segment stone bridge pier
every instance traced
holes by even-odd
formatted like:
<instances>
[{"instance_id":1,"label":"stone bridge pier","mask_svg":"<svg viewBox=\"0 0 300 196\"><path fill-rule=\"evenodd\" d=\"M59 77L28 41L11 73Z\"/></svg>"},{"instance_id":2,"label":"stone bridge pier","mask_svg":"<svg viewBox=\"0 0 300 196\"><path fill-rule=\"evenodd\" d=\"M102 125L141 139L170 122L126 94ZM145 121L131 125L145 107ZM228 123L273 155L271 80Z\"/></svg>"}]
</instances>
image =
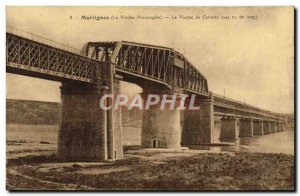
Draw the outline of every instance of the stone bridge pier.
<instances>
[{"instance_id":1,"label":"stone bridge pier","mask_svg":"<svg viewBox=\"0 0 300 196\"><path fill-rule=\"evenodd\" d=\"M107 125L104 122L106 113L100 110L98 106L100 97L94 90L93 86L85 86L77 84L67 83L62 83L61 90L61 95L62 109L58 143L58 158L65 160L81 160L100 159L98 160L106 159L106 148L105 143L107 143L105 130Z\"/></svg>"},{"instance_id":2,"label":"stone bridge pier","mask_svg":"<svg viewBox=\"0 0 300 196\"><path fill-rule=\"evenodd\" d=\"M263 121L259 120L254 120L253 123L253 135L264 135L264 128Z\"/></svg>"},{"instance_id":3,"label":"stone bridge pier","mask_svg":"<svg viewBox=\"0 0 300 196\"><path fill-rule=\"evenodd\" d=\"M240 124L239 137L252 137L253 135L253 120L251 119L240 119Z\"/></svg>"},{"instance_id":4,"label":"stone bridge pier","mask_svg":"<svg viewBox=\"0 0 300 196\"><path fill-rule=\"evenodd\" d=\"M271 122L267 121L265 121L264 120L263 125L264 134L270 134L271 132Z\"/></svg>"},{"instance_id":5,"label":"stone bridge pier","mask_svg":"<svg viewBox=\"0 0 300 196\"><path fill-rule=\"evenodd\" d=\"M142 143L141 141L142 146L150 148L180 148L180 137L181 133L180 124L180 111L174 110L161 110L157 107L152 107L151 109L145 110L143 114L142 137Z\"/></svg>"},{"instance_id":6,"label":"stone bridge pier","mask_svg":"<svg viewBox=\"0 0 300 196\"><path fill-rule=\"evenodd\" d=\"M221 120L221 126L220 137L220 141L224 141L224 142L228 141L232 141L237 139L238 135L237 120L236 118L232 117L222 117Z\"/></svg>"},{"instance_id":7,"label":"stone bridge pier","mask_svg":"<svg viewBox=\"0 0 300 196\"><path fill-rule=\"evenodd\" d=\"M283 122L281 123L282 127L282 131L286 131L286 124Z\"/></svg>"},{"instance_id":8,"label":"stone bridge pier","mask_svg":"<svg viewBox=\"0 0 300 196\"><path fill-rule=\"evenodd\" d=\"M176 109L179 105L179 98L174 98L175 102L174 109L169 108L171 107L169 103L166 104L164 108L161 108L161 101L158 103L149 107L149 109L143 109L142 135L141 142L142 146L150 148L180 148L181 131L180 120L180 111ZM146 103L149 94L153 94L145 89L142 95L144 103ZM167 94L167 100L172 100L172 94ZM162 96L160 96L160 100L162 100Z\"/></svg>"},{"instance_id":9,"label":"stone bridge pier","mask_svg":"<svg viewBox=\"0 0 300 196\"><path fill-rule=\"evenodd\" d=\"M214 116L214 110L212 94L210 93L209 97L207 98L197 98L197 100L195 103L196 106L200 106L200 110L185 110L182 112L183 118L182 133L181 140L181 144L185 146L212 143L213 141Z\"/></svg>"},{"instance_id":10,"label":"stone bridge pier","mask_svg":"<svg viewBox=\"0 0 300 196\"><path fill-rule=\"evenodd\" d=\"M61 100L62 104L61 113L61 119L58 140L58 150L57 154L59 159L67 161L71 160L80 161L96 161L109 159L113 160L123 157L122 136L121 113L121 109L115 110L112 109L106 110L100 108L99 103L101 97L107 94L117 94L119 91L119 80L113 73L112 66L109 64L104 64L105 82L107 84L101 85L84 85L81 83L74 83L63 82L61 88ZM113 101L108 98L103 105L107 106L111 106Z\"/></svg>"},{"instance_id":11,"label":"stone bridge pier","mask_svg":"<svg viewBox=\"0 0 300 196\"><path fill-rule=\"evenodd\" d=\"M271 133L276 133L277 131L277 129L276 122L271 122Z\"/></svg>"},{"instance_id":12,"label":"stone bridge pier","mask_svg":"<svg viewBox=\"0 0 300 196\"><path fill-rule=\"evenodd\" d=\"M277 122L277 132L282 132L282 123L281 122Z\"/></svg>"},{"instance_id":13,"label":"stone bridge pier","mask_svg":"<svg viewBox=\"0 0 300 196\"><path fill-rule=\"evenodd\" d=\"M280 122L279 123L279 131L282 132L283 132L285 128L284 127L284 123Z\"/></svg>"}]
</instances>

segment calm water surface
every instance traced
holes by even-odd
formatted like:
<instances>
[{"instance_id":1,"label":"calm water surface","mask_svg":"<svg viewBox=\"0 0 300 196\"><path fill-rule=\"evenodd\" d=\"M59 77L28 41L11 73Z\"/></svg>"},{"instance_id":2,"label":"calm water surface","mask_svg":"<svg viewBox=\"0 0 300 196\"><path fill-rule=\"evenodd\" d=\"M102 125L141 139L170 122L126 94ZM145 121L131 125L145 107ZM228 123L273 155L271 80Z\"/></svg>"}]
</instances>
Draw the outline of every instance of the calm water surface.
<instances>
[{"instance_id":1,"label":"calm water surface","mask_svg":"<svg viewBox=\"0 0 300 196\"><path fill-rule=\"evenodd\" d=\"M207 147L210 149L214 151L235 151L254 152L275 153L294 154L294 131L289 130L289 131L280 132L269 134L259 136L247 137L238 138L236 141L228 143L229 144L232 146L214 147ZM219 143L219 138L220 130L216 127L214 134L214 141L215 143Z\"/></svg>"},{"instance_id":2,"label":"calm water surface","mask_svg":"<svg viewBox=\"0 0 300 196\"><path fill-rule=\"evenodd\" d=\"M294 131L286 131L267 135L250 137L244 138L240 138L234 142L228 143L231 146L201 147L197 147L197 149L209 149L213 151L237 151L256 152L277 153L294 154ZM57 144L58 130L58 126L52 125L7 125L7 141L22 141L22 143L31 143L32 145L37 147L42 145L41 142L48 142L51 144ZM140 145L141 141L141 128L133 127L123 127L123 144L128 145ZM214 142L218 143L220 131L219 127L216 127L214 131ZM11 148L9 145L7 149ZM14 148L18 148L16 145Z\"/></svg>"}]
</instances>

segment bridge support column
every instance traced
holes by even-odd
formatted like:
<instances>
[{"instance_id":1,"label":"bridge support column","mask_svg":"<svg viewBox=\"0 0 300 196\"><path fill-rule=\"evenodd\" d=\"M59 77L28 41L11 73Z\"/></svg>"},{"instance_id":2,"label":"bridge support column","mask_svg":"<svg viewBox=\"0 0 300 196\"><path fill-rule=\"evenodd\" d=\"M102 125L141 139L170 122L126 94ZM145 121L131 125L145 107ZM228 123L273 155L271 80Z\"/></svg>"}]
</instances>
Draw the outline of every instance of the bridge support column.
<instances>
[{"instance_id":1,"label":"bridge support column","mask_svg":"<svg viewBox=\"0 0 300 196\"><path fill-rule=\"evenodd\" d=\"M288 131L290 128L291 127L287 117L285 118L284 127L284 131Z\"/></svg>"},{"instance_id":2,"label":"bridge support column","mask_svg":"<svg viewBox=\"0 0 300 196\"><path fill-rule=\"evenodd\" d=\"M180 141L181 130L180 125L180 111L176 109L176 103L174 109L170 109L167 107L161 110L160 108L160 104L156 104L158 105L151 106L148 110L144 110L143 113L142 137L142 146L152 148L181 148ZM144 93L143 96L145 101L148 94Z\"/></svg>"},{"instance_id":3,"label":"bridge support column","mask_svg":"<svg viewBox=\"0 0 300 196\"><path fill-rule=\"evenodd\" d=\"M278 129L277 122L274 122L274 133L278 132Z\"/></svg>"},{"instance_id":4,"label":"bridge support column","mask_svg":"<svg viewBox=\"0 0 300 196\"><path fill-rule=\"evenodd\" d=\"M286 124L284 123L282 123L282 131L286 131Z\"/></svg>"},{"instance_id":5,"label":"bridge support column","mask_svg":"<svg viewBox=\"0 0 300 196\"><path fill-rule=\"evenodd\" d=\"M88 160L102 160L107 159L107 149L106 142L107 144L106 131L106 113L99 108L99 95L94 90L93 85L85 86L81 86L81 84L74 84L62 83L61 90L62 113L59 132L58 147L58 158L65 160L83 161Z\"/></svg>"},{"instance_id":6,"label":"bridge support column","mask_svg":"<svg viewBox=\"0 0 300 196\"><path fill-rule=\"evenodd\" d=\"M236 119L232 117L222 117L221 120L221 128L220 137L220 141L229 141L236 140L238 135L237 123L237 119Z\"/></svg>"},{"instance_id":7,"label":"bridge support column","mask_svg":"<svg viewBox=\"0 0 300 196\"><path fill-rule=\"evenodd\" d=\"M115 94L119 92L119 79L108 76L114 76L104 71L108 84L109 84L108 88L103 88L99 85L92 84L84 85L81 83L70 83L64 82L61 87L62 113L59 132L58 145L58 156L61 160L86 161L93 161L111 159L111 160L123 158L121 114L121 109L115 110L105 110L99 106L99 100L106 94ZM105 100L105 105L109 107L112 104L113 100L109 98ZM105 64L108 66L102 65L108 68L110 64Z\"/></svg>"},{"instance_id":8,"label":"bridge support column","mask_svg":"<svg viewBox=\"0 0 300 196\"><path fill-rule=\"evenodd\" d=\"M276 132L280 132L280 123L278 122L274 123L276 124Z\"/></svg>"},{"instance_id":9,"label":"bridge support column","mask_svg":"<svg viewBox=\"0 0 300 196\"><path fill-rule=\"evenodd\" d=\"M263 123L263 128L264 134L270 134L271 132L271 122L266 121L264 122Z\"/></svg>"},{"instance_id":10,"label":"bridge support column","mask_svg":"<svg viewBox=\"0 0 300 196\"><path fill-rule=\"evenodd\" d=\"M114 117L113 126L114 124L113 131L114 136L113 139L113 147L112 152L113 150L113 156L110 156L110 159L119 159L123 158L123 153L122 134L122 121L121 108L120 106L117 110L113 110L113 119ZM114 91L114 95L116 95L120 93L120 81L118 78L114 78L113 85Z\"/></svg>"},{"instance_id":11,"label":"bridge support column","mask_svg":"<svg viewBox=\"0 0 300 196\"><path fill-rule=\"evenodd\" d=\"M280 132L283 132L284 130L284 123L280 122L279 124L280 128Z\"/></svg>"},{"instance_id":12,"label":"bridge support column","mask_svg":"<svg viewBox=\"0 0 300 196\"><path fill-rule=\"evenodd\" d=\"M271 122L271 133L275 133L277 131L276 124L275 122Z\"/></svg>"},{"instance_id":13,"label":"bridge support column","mask_svg":"<svg viewBox=\"0 0 300 196\"><path fill-rule=\"evenodd\" d=\"M264 121L253 121L253 135L264 135L264 131L263 127L264 129L263 122Z\"/></svg>"},{"instance_id":14,"label":"bridge support column","mask_svg":"<svg viewBox=\"0 0 300 196\"><path fill-rule=\"evenodd\" d=\"M240 125L239 136L242 137L252 137L253 135L253 120L251 119L241 119L240 121Z\"/></svg>"},{"instance_id":15,"label":"bridge support column","mask_svg":"<svg viewBox=\"0 0 300 196\"><path fill-rule=\"evenodd\" d=\"M182 145L196 145L208 143L212 143L213 142L213 138L214 116L214 110L213 103L212 94L210 94L209 98L204 99L200 99L200 104L199 102L200 110L187 110L183 111L183 118L182 137L181 141Z\"/></svg>"},{"instance_id":16,"label":"bridge support column","mask_svg":"<svg viewBox=\"0 0 300 196\"><path fill-rule=\"evenodd\" d=\"M281 132L281 123L280 122L276 122L277 132Z\"/></svg>"}]
</instances>

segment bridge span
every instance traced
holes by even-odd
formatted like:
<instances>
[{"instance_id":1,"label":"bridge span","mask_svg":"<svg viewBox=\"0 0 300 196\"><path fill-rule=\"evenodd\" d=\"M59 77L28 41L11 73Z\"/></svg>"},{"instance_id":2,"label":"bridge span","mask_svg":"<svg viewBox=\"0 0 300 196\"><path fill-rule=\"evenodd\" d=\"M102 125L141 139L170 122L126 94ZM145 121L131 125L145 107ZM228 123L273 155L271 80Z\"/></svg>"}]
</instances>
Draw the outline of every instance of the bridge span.
<instances>
[{"instance_id":1,"label":"bridge span","mask_svg":"<svg viewBox=\"0 0 300 196\"><path fill-rule=\"evenodd\" d=\"M120 81L125 81L139 85L143 90L143 95L152 94L183 94L196 95L197 103L201 109L197 111L160 110L154 107L143 112L142 145L146 147L177 148L184 145L199 145L213 142L214 116L221 116L221 141L231 141L241 137L248 137L272 133L279 131L284 131L287 121L285 116L268 111L225 97L209 92L207 79L201 73L184 55L170 48L124 41L98 42L89 42L84 45L81 51L29 33L24 32L7 26L6 41L6 72L11 73L61 82L61 99L62 103L61 120L58 142L58 157L65 160L95 160L118 159L123 157L121 114L121 109L104 111L99 108L99 99L106 94L117 94L120 90ZM184 122L181 129L180 125L180 118L182 114ZM106 104L112 104L109 99Z\"/></svg>"}]
</instances>

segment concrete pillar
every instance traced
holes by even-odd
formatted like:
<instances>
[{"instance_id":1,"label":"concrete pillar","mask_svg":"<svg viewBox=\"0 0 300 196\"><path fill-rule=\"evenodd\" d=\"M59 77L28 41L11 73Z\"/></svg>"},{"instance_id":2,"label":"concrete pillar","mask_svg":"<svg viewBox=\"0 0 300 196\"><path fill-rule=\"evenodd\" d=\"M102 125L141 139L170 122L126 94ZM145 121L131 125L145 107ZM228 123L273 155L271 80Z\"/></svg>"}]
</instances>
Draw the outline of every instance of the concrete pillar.
<instances>
[{"instance_id":1,"label":"concrete pillar","mask_svg":"<svg viewBox=\"0 0 300 196\"><path fill-rule=\"evenodd\" d=\"M149 110L144 110L143 113L142 136L142 146L152 148L181 148L180 141L181 137L180 116L180 112L177 108L177 103L174 109L170 109L167 107L161 110L160 107L161 103L159 103L150 107ZM144 91L143 95L143 99L146 100L148 94Z\"/></svg>"},{"instance_id":2,"label":"concrete pillar","mask_svg":"<svg viewBox=\"0 0 300 196\"><path fill-rule=\"evenodd\" d=\"M263 128L264 134L270 134L271 132L271 122L265 121L263 123Z\"/></svg>"},{"instance_id":3,"label":"concrete pillar","mask_svg":"<svg viewBox=\"0 0 300 196\"><path fill-rule=\"evenodd\" d=\"M241 119L240 122L239 137L252 137L253 135L253 120L251 119Z\"/></svg>"},{"instance_id":4,"label":"concrete pillar","mask_svg":"<svg viewBox=\"0 0 300 196\"><path fill-rule=\"evenodd\" d=\"M280 129L279 127L281 133L282 132L284 131L284 125L281 121L279 124Z\"/></svg>"},{"instance_id":5,"label":"concrete pillar","mask_svg":"<svg viewBox=\"0 0 300 196\"><path fill-rule=\"evenodd\" d=\"M182 145L195 145L211 143L213 142L213 138L214 116L214 109L213 105L212 94L210 94L208 98L203 98L198 100L200 108L200 110L187 110L183 111L183 121L182 136L181 141Z\"/></svg>"},{"instance_id":6,"label":"concrete pillar","mask_svg":"<svg viewBox=\"0 0 300 196\"><path fill-rule=\"evenodd\" d=\"M289 117L285 117L284 126L283 125L284 130L282 131L287 131L289 129L288 118Z\"/></svg>"},{"instance_id":7,"label":"concrete pillar","mask_svg":"<svg viewBox=\"0 0 300 196\"><path fill-rule=\"evenodd\" d=\"M277 131L276 124L275 122L271 122L271 133L275 133Z\"/></svg>"},{"instance_id":8,"label":"concrete pillar","mask_svg":"<svg viewBox=\"0 0 300 196\"><path fill-rule=\"evenodd\" d=\"M286 123L282 123L282 131L286 131Z\"/></svg>"},{"instance_id":9,"label":"concrete pillar","mask_svg":"<svg viewBox=\"0 0 300 196\"><path fill-rule=\"evenodd\" d=\"M276 132L280 132L280 123L278 122L276 122Z\"/></svg>"},{"instance_id":10,"label":"concrete pillar","mask_svg":"<svg viewBox=\"0 0 300 196\"><path fill-rule=\"evenodd\" d=\"M264 129L263 122L264 121L253 121L253 135L264 135L264 131L263 127Z\"/></svg>"},{"instance_id":11,"label":"concrete pillar","mask_svg":"<svg viewBox=\"0 0 300 196\"><path fill-rule=\"evenodd\" d=\"M281 123L280 122L276 122L277 132L281 132Z\"/></svg>"},{"instance_id":12,"label":"concrete pillar","mask_svg":"<svg viewBox=\"0 0 300 196\"><path fill-rule=\"evenodd\" d=\"M122 134L121 113L121 108L120 108L116 110L112 108L106 111L107 137L107 159L113 160L123 158ZM115 98L119 93L120 91L120 78L119 77L115 75L115 66L114 64L107 61L103 63L101 72L102 74L102 81L106 81L105 82L107 86L109 88L105 90L105 93L108 94L114 95ZM107 99L107 103L105 103L109 106L113 105L114 101L111 99ZM108 60L108 57L106 57L106 60Z\"/></svg>"},{"instance_id":13,"label":"concrete pillar","mask_svg":"<svg viewBox=\"0 0 300 196\"><path fill-rule=\"evenodd\" d=\"M166 103L164 108L160 108L161 106L161 101L163 98L163 96L167 96L167 100L172 100L172 95L168 89L165 89L167 94L161 93L165 91L163 89L162 92L154 92L150 90L152 86L148 86L148 89L144 86L142 97L145 103L147 99L149 94L155 94L160 96L160 102L155 105L150 106L150 108L143 111L142 139L142 146L150 148L180 148L181 133L180 118L180 110L176 110L180 103L180 99L179 95L174 94L176 99L173 99L175 102L174 108L170 108L170 103Z\"/></svg>"},{"instance_id":14,"label":"concrete pillar","mask_svg":"<svg viewBox=\"0 0 300 196\"><path fill-rule=\"evenodd\" d=\"M61 88L62 110L58 142L58 158L65 160L72 160L76 161L116 159L123 158L122 137L121 110L104 110L99 107L99 100L106 94L117 94L119 91L119 80L114 78L113 71L113 65L104 62L103 66L103 70L98 72L104 75L98 77L106 81L105 89L101 84L97 84L97 73L95 84L85 84L77 82L63 82ZM110 98L107 99L105 105L110 106L113 102Z\"/></svg>"},{"instance_id":15,"label":"concrete pillar","mask_svg":"<svg viewBox=\"0 0 300 196\"><path fill-rule=\"evenodd\" d=\"M113 129L114 137L113 139L114 143L113 150L114 152L112 160L113 159L118 159L123 158L123 153L122 134L122 121L121 108L120 106L117 110L113 110L114 126L114 131ZM113 81L114 87L114 95L116 95L120 93L120 81L118 78L114 78L114 83Z\"/></svg>"},{"instance_id":16,"label":"concrete pillar","mask_svg":"<svg viewBox=\"0 0 300 196\"><path fill-rule=\"evenodd\" d=\"M66 83L62 83L61 90L61 94L62 112L58 140L58 158L65 160L85 161L86 160L102 160L107 159L106 134L105 112L99 108L99 100L100 96L94 91L93 85L87 85Z\"/></svg>"},{"instance_id":17,"label":"concrete pillar","mask_svg":"<svg viewBox=\"0 0 300 196\"><path fill-rule=\"evenodd\" d=\"M222 117L221 120L221 128L220 137L220 141L229 141L236 140L238 136L237 121L237 119L229 117Z\"/></svg>"}]
</instances>

